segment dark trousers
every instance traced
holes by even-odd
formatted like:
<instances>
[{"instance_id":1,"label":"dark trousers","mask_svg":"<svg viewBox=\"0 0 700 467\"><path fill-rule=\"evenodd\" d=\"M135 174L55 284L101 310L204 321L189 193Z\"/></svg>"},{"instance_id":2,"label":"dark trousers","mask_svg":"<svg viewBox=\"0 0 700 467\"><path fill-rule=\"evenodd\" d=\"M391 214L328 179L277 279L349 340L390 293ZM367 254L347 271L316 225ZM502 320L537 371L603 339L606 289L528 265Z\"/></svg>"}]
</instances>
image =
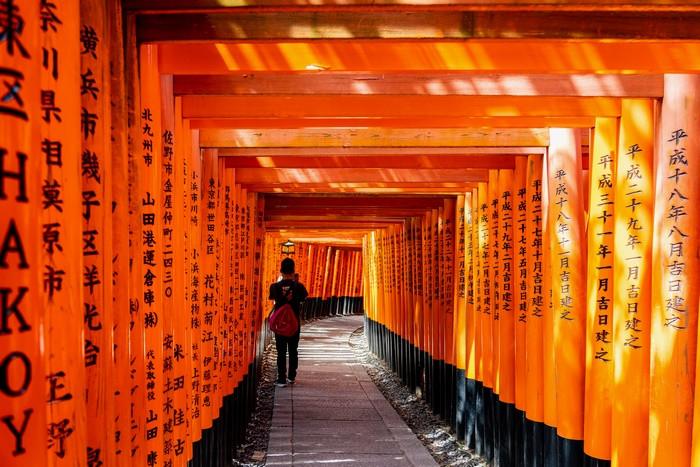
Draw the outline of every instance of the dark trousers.
<instances>
[{"instance_id":1,"label":"dark trousers","mask_svg":"<svg viewBox=\"0 0 700 467\"><path fill-rule=\"evenodd\" d=\"M298 332L293 336L287 337L276 334L275 336L277 355L278 378L278 382L286 382L287 374L287 351L289 351L289 370L288 377L293 380L296 376L298 365L298 348L300 337L300 332Z\"/></svg>"}]
</instances>

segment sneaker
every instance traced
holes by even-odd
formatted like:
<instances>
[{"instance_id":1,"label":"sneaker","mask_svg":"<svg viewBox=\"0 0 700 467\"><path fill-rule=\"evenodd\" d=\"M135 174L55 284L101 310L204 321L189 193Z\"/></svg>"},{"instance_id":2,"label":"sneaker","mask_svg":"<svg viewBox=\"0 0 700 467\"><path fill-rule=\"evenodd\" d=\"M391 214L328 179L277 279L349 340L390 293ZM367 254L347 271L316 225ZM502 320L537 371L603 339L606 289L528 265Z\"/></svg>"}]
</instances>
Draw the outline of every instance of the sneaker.
<instances>
[{"instance_id":1,"label":"sneaker","mask_svg":"<svg viewBox=\"0 0 700 467\"><path fill-rule=\"evenodd\" d=\"M295 383L295 379L293 379L287 378L286 383L287 381L287 384L293 385Z\"/></svg>"},{"instance_id":2,"label":"sneaker","mask_svg":"<svg viewBox=\"0 0 700 467\"><path fill-rule=\"evenodd\" d=\"M282 388L286 387L288 385L284 382L276 382L276 386Z\"/></svg>"}]
</instances>

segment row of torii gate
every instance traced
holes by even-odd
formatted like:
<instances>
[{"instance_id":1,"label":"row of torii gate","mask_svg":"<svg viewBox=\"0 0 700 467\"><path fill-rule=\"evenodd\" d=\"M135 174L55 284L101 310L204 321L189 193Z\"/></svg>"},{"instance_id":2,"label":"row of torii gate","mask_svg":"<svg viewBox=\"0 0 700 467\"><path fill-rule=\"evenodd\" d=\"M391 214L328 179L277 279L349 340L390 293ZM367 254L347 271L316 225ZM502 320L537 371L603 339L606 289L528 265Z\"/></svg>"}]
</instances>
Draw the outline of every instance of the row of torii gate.
<instances>
[{"instance_id":1,"label":"row of torii gate","mask_svg":"<svg viewBox=\"0 0 700 467\"><path fill-rule=\"evenodd\" d=\"M260 359L266 343L267 285L276 279L281 243L289 239L313 299L312 315L352 311L363 302L371 347L440 413L467 444L495 465L700 465L700 404L696 404L698 312L698 188L695 169L700 128L700 1L460 0L453 2L400 1L153 0L0 0L0 306L0 464L10 466L226 466L243 436L255 395Z\"/></svg>"}]
</instances>

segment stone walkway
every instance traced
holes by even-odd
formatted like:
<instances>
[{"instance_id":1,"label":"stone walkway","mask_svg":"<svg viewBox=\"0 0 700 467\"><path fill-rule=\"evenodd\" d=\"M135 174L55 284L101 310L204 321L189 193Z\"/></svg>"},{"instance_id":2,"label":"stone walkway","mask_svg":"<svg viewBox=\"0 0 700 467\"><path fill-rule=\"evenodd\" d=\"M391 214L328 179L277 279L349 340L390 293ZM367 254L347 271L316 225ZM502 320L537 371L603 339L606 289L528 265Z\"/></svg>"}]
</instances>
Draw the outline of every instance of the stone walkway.
<instances>
[{"instance_id":1,"label":"stone walkway","mask_svg":"<svg viewBox=\"0 0 700 467\"><path fill-rule=\"evenodd\" d=\"M356 360L348 344L349 335L363 324L361 315L319 321L303 327L299 351L300 357L298 377L295 385L276 389L274 410L266 465L273 466L309 465L341 467L380 467L403 466L429 467L438 465L426 449L375 386L363 368Z\"/></svg>"}]
</instances>

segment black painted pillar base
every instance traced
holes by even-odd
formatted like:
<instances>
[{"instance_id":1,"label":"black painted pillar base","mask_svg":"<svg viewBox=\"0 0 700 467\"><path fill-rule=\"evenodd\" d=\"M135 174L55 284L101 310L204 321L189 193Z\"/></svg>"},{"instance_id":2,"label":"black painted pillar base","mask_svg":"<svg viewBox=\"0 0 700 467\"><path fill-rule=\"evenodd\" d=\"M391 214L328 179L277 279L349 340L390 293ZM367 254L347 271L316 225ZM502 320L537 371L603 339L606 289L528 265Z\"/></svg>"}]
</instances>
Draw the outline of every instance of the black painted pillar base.
<instances>
[{"instance_id":1,"label":"black painted pillar base","mask_svg":"<svg viewBox=\"0 0 700 467\"><path fill-rule=\"evenodd\" d=\"M544 463L544 424L541 422L536 422L531 420L526 417L525 420L526 429L525 450L526 466L542 466Z\"/></svg>"},{"instance_id":2,"label":"black painted pillar base","mask_svg":"<svg viewBox=\"0 0 700 467\"><path fill-rule=\"evenodd\" d=\"M465 418L465 431L464 438L465 444L469 449L476 449L476 417L477 403L476 399L477 387L477 382L472 379L466 379L465 388L466 405Z\"/></svg>"},{"instance_id":3,"label":"black painted pillar base","mask_svg":"<svg viewBox=\"0 0 700 467\"><path fill-rule=\"evenodd\" d=\"M526 467L528 466L526 458L526 419L524 410L521 410L515 407L514 412L515 421L513 431L514 429L514 454L515 458L514 465L517 467Z\"/></svg>"},{"instance_id":4,"label":"black painted pillar base","mask_svg":"<svg viewBox=\"0 0 700 467\"><path fill-rule=\"evenodd\" d=\"M475 452L482 457L486 457L486 443L485 439L486 425L485 417L486 411L486 403L484 399L485 389L482 381L475 381L475 400L476 414L475 421Z\"/></svg>"},{"instance_id":5,"label":"black painted pillar base","mask_svg":"<svg viewBox=\"0 0 700 467\"><path fill-rule=\"evenodd\" d=\"M544 467L556 467L558 464L558 438L555 427L544 424L544 428L543 432L544 438Z\"/></svg>"},{"instance_id":6,"label":"black painted pillar base","mask_svg":"<svg viewBox=\"0 0 700 467\"><path fill-rule=\"evenodd\" d=\"M467 415L467 397L466 390L467 382L465 376L465 370L461 369L455 369L455 379L454 383L455 393L454 420L455 420L454 427L458 441L464 441L465 438Z\"/></svg>"},{"instance_id":7,"label":"black painted pillar base","mask_svg":"<svg viewBox=\"0 0 700 467\"><path fill-rule=\"evenodd\" d=\"M583 466L584 461L583 446L583 440L573 440L561 437L559 437L558 452L558 463L559 467L574 467Z\"/></svg>"},{"instance_id":8,"label":"black painted pillar base","mask_svg":"<svg viewBox=\"0 0 700 467\"><path fill-rule=\"evenodd\" d=\"M584 452L584 467L610 467L612 461L608 460L599 459L586 455Z\"/></svg>"}]
</instances>

